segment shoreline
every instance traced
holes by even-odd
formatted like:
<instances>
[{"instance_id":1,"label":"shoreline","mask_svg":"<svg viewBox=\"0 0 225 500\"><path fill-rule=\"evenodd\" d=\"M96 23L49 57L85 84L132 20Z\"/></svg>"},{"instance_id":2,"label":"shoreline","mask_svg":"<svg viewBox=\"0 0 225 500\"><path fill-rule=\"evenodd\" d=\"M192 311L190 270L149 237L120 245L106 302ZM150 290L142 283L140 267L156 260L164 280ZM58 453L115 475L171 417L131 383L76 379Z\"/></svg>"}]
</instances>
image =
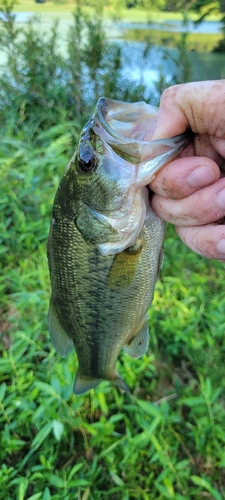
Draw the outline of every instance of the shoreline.
<instances>
[{"instance_id":1,"label":"shoreline","mask_svg":"<svg viewBox=\"0 0 225 500\"><path fill-rule=\"evenodd\" d=\"M108 33L110 29L110 38L123 37L127 31L131 30L150 31L156 31L176 33L188 32L189 34L202 35L200 34L211 35L221 35L221 24L219 20L204 20L199 25L195 25L193 20L189 19L187 26L183 27L183 21L176 19L159 19L156 21L151 20L150 22L142 21L131 21L124 19L116 20L108 19L103 17L103 23L105 26ZM16 11L16 8L14 13L15 17L15 22L19 24L26 24L28 20L34 16L39 17L44 24L50 24L58 18L59 22L69 26L72 22L72 11L60 13L60 11L50 12L45 12L40 9L40 12L22 11ZM4 15L0 13L0 19Z\"/></svg>"}]
</instances>

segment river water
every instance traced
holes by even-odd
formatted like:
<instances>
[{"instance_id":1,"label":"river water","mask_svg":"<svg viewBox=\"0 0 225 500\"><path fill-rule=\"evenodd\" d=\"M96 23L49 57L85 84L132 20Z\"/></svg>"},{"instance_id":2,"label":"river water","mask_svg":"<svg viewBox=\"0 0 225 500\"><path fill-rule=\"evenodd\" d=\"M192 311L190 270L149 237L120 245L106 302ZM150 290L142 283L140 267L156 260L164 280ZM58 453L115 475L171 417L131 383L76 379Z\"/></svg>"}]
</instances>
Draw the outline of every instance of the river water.
<instances>
[{"instance_id":1,"label":"river water","mask_svg":"<svg viewBox=\"0 0 225 500\"><path fill-rule=\"evenodd\" d=\"M154 21L154 23L116 22L106 21L106 25L108 25L113 33L117 31L119 36L124 32L130 29L153 29L165 31L179 32L184 31L183 22L179 20L169 20L160 22ZM219 21L210 21L204 20L199 24L195 24L193 21L189 20L186 26L189 32L215 34L220 33L221 25ZM41 14L43 24L47 24L51 23L52 19L58 17L60 18L60 22L63 23L70 24L70 14L57 14L53 12L51 13ZM20 24L26 23L33 15L32 13L28 12L19 12L15 14L15 21ZM0 19L4 15L0 13Z\"/></svg>"},{"instance_id":2,"label":"river water","mask_svg":"<svg viewBox=\"0 0 225 500\"><path fill-rule=\"evenodd\" d=\"M129 30L140 30L153 29L162 31L181 32L184 30L183 25L181 21L167 21L153 24L135 23L118 23L113 27L119 31L115 34L123 38L117 38L117 43L120 44L124 60L124 67L127 75L138 82L142 82L150 88L159 77L159 73L163 73L168 83L172 82L177 75L178 68L175 62L178 57L178 50L154 46L148 51L148 56L143 60L142 53L143 55L146 45L141 42L126 41L125 37ZM218 79L225 78L225 54L213 52L205 52L189 51L188 55L192 68L191 80L194 81ZM217 21L203 21L199 26L189 20L187 28L190 33L197 33L200 38L202 34L217 34L221 32L221 24ZM112 28L112 38L114 33Z\"/></svg>"},{"instance_id":3,"label":"river water","mask_svg":"<svg viewBox=\"0 0 225 500\"><path fill-rule=\"evenodd\" d=\"M144 83L150 90L159 77L160 73L164 74L165 78L168 83L172 82L177 70L176 64L174 62L178 54L175 49L166 49L154 46L148 51L148 55L144 60L142 56L145 49L145 44L141 42L128 41L123 38L129 29L153 29L176 31L182 31L182 25L181 21L171 21L156 23L153 25L137 23L113 23L109 21L106 24L106 31L111 41L120 44L123 58L124 73L127 77L138 82ZM193 71L191 79L193 81L225 78L225 54L213 53L207 52L203 53L197 52L189 52L189 56ZM220 23L215 21L205 21L197 26L190 22L188 29L191 32L198 32L200 37L202 33L220 33ZM59 24L59 32L62 39L61 47L63 51L65 34L72 21L71 15L65 13L61 18ZM48 32L53 19L57 17L56 13L41 15L41 30ZM27 21L32 15L31 13L22 12L16 14L16 21L20 27L24 27ZM0 63L5 63L5 54L0 53Z\"/></svg>"},{"instance_id":4,"label":"river water","mask_svg":"<svg viewBox=\"0 0 225 500\"><path fill-rule=\"evenodd\" d=\"M221 23L218 21L202 21L199 25L190 20L186 22L185 29L182 21L178 20L170 20L168 21L157 22L151 23L133 23L125 22L117 23L116 26L121 30L137 29L139 30L152 29L164 31L179 32L183 32L187 30L191 33L192 32L200 34L216 34L220 33L221 29Z\"/></svg>"},{"instance_id":5,"label":"river water","mask_svg":"<svg viewBox=\"0 0 225 500\"><path fill-rule=\"evenodd\" d=\"M178 69L175 62L178 56L178 51L175 49L165 49L162 47L153 47L150 49L147 57L144 60L142 56L146 45L143 43L124 41L116 41L120 44L123 56L125 74L132 79L144 84L151 88L152 84L158 80L160 73L163 73L168 83L171 83L176 76ZM219 79L225 78L225 54L205 52L206 53L194 52L189 52L188 54L192 69L191 81Z\"/></svg>"}]
</instances>

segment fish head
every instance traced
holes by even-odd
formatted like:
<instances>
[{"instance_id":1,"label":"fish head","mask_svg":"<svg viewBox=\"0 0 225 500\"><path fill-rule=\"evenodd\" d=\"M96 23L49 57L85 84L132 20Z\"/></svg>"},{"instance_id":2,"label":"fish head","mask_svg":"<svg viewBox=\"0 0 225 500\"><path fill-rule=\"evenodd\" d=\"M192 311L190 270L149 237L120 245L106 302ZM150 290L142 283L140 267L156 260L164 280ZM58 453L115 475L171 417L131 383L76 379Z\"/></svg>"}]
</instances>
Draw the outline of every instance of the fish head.
<instances>
[{"instance_id":1,"label":"fish head","mask_svg":"<svg viewBox=\"0 0 225 500\"><path fill-rule=\"evenodd\" d=\"M95 128L95 120L91 119L83 129L74 159L75 177L75 190L80 202L84 204L94 211L105 214L115 214L118 210L123 213L127 210L127 206L131 206L132 202L132 181L134 174L134 170L133 165L128 163L113 150L102 137L101 134L97 134Z\"/></svg>"},{"instance_id":2,"label":"fish head","mask_svg":"<svg viewBox=\"0 0 225 500\"><path fill-rule=\"evenodd\" d=\"M75 176L75 191L81 207L85 208L89 215L79 219L79 229L84 231L91 239L91 231L97 232L97 223L102 225L112 230L103 234L113 235L113 240L98 241L98 247L104 255L121 252L126 248L134 244L143 226L149 204L148 193L146 186L151 182L158 171L178 155L189 141L191 136L187 133L168 139L152 141L144 139L152 135L155 126L158 109L144 102L134 103L126 103L105 98L100 98L94 114L82 131L78 147L74 158ZM86 227L90 222L90 228ZM98 222L93 224L94 219Z\"/></svg>"}]
</instances>

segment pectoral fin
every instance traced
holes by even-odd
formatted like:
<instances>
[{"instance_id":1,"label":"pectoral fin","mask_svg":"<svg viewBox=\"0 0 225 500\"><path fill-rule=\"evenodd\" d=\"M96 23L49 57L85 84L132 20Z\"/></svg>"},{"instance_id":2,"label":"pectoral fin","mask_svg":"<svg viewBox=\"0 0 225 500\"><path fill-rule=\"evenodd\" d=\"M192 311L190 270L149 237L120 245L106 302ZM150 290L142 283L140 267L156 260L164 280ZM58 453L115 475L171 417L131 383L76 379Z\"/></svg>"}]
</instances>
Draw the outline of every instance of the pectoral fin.
<instances>
[{"instance_id":1,"label":"pectoral fin","mask_svg":"<svg viewBox=\"0 0 225 500\"><path fill-rule=\"evenodd\" d=\"M50 303L48 315L48 322L51 340L53 346L59 354L63 357L67 357L69 353L73 346L73 343L71 339L70 339L65 331L60 324L55 309L51 301Z\"/></svg>"},{"instance_id":2,"label":"pectoral fin","mask_svg":"<svg viewBox=\"0 0 225 500\"><path fill-rule=\"evenodd\" d=\"M148 348L149 338L149 331L148 324L147 320L146 320L141 328L137 333L133 339L131 341L129 345L125 345L124 348L125 352L130 356L134 358L138 358L144 355L146 352Z\"/></svg>"},{"instance_id":3,"label":"pectoral fin","mask_svg":"<svg viewBox=\"0 0 225 500\"><path fill-rule=\"evenodd\" d=\"M127 287L132 284L136 274L139 261L142 249L142 242L140 238L136 244L132 246L122 252L115 255L108 277L108 284L110 288L115 289L123 289Z\"/></svg>"}]
</instances>

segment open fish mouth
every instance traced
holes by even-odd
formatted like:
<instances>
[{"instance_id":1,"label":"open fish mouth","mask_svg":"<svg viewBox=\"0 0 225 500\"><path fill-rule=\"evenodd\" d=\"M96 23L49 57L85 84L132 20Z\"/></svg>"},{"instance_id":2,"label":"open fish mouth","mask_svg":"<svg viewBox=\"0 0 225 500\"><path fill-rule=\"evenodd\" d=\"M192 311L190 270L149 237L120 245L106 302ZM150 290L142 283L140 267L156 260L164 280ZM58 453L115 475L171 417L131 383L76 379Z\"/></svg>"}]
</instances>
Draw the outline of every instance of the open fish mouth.
<instances>
[{"instance_id":1,"label":"open fish mouth","mask_svg":"<svg viewBox=\"0 0 225 500\"><path fill-rule=\"evenodd\" d=\"M146 131L149 127L149 123L156 118L157 110L155 107L147 105L145 102L133 103L126 103L118 101L114 101L107 98L103 97L99 99L96 109L98 117L101 124L111 136L119 140L125 141L130 143L140 141L145 142Z\"/></svg>"},{"instance_id":2,"label":"open fish mouth","mask_svg":"<svg viewBox=\"0 0 225 500\"><path fill-rule=\"evenodd\" d=\"M159 170L179 155L190 140L190 132L171 138L152 141L145 137L151 137L155 128L157 113L157 108L144 102L126 103L102 97L98 100L94 116L88 123L84 130L91 130L101 139L104 150L104 158L102 164L102 170L109 180L113 178L116 183L117 195L113 189L110 196L112 203L103 207L95 201L95 206L89 202L89 211L102 225L111 227L112 232L117 233L117 240L97 244L102 255L108 255L120 252L134 244L144 225L146 216L148 216L150 206L146 187L152 181Z\"/></svg>"},{"instance_id":3,"label":"open fish mouth","mask_svg":"<svg viewBox=\"0 0 225 500\"><path fill-rule=\"evenodd\" d=\"M141 162L150 158L152 159L165 153L176 150L174 157L178 155L190 140L190 132L188 131L181 135L176 136L172 138L150 141L155 128L157 112L157 108L144 102L126 103L102 97L98 100L94 117L93 126L93 130L115 150L120 156L124 157L133 163Z\"/></svg>"}]
</instances>

